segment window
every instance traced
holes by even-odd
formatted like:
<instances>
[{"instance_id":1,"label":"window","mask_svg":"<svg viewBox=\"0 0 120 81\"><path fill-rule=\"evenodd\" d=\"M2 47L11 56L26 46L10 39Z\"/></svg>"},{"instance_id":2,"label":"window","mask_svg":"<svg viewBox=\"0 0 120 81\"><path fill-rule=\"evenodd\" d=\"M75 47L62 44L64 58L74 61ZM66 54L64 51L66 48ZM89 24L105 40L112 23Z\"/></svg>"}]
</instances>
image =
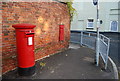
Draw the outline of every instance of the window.
<instances>
[{"instance_id":1,"label":"window","mask_svg":"<svg viewBox=\"0 0 120 81\"><path fill-rule=\"evenodd\" d=\"M118 21L111 21L110 24L111 31L116 32L118 31Z\"/></svg>"},{"instance_id":2,"label":"window","mask_svg":"<svg viewBox=\"0 0 120 81\"><path fill-rule=\"evenodd\" d=\"M94 28L93 25L94 20L92 19L88 19L87 24L87 28Z\"/></svg>"}]
</instances>

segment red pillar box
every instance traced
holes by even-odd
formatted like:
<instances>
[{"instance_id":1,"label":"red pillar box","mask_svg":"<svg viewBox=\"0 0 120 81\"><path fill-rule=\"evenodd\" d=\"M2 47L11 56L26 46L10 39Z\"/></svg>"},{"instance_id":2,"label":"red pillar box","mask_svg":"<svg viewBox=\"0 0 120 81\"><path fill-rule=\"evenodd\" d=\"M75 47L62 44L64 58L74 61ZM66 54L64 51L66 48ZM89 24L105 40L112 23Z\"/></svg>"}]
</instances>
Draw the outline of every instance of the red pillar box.
<instances>
[{"instance_id":1,"label":"red pillar box","mask_svg":"<svg viewBox=\"0 0 120 81\"><path fill-rule=\"evenodd\" d=\"M34 32L33 27L34 29L35 25L27 24L16 24L11 26L14 27L16 30L16 37L17 47L18 61L18 71L19 75L25 75L23 76L29 75L33 75L35 72L35 66L34 51Z\"/></svg>"},{"instance_id":2,"label":"red pillar box","mask_svg":"<svg viewBox=\"0 0 120 81\"><path fill-rule=\"evenodd\" d=\"M63 41L64 39L64 25L62 24L60 25L59 26L59 41Z\"/></svg>"}]
</instances>

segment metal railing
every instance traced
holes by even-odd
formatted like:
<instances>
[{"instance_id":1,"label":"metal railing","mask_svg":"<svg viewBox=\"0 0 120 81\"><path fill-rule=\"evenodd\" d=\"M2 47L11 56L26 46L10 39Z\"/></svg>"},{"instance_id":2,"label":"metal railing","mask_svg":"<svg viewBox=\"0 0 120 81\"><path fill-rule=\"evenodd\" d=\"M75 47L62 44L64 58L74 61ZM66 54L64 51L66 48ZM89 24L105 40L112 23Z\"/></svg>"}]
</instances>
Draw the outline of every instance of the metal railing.
<instances>
[{"instance_id":1,"label":"metal railing","mask_svg":"<svg viewBox=\"0 0 120 81\"><path fill-rule=\"evenodd\" d=\"M81 45L84 45L92 49L97 49L95 48L96 46L96 33L85 32L81 32Z\"/></svg>"},{"instance_id":2,"label":"metal railing","mask_svg":"<svg viewBox=\"0 0 120 81\"><path fill-rule=\"evenodd\" d=\"M107 67L108 56L109 52L110 40L109 38L101 34L100 34L99 47L100 56L101 56L105 64L105 70Z\"/></svg>"},{"instance_id":3,"label":"metal railing","mask_svg":"<svg viewBox=\"0 0 120 81\"><path fill-rule=\"evenodd\" d=\"M77 43L81 45L81 46L84 45L94 50L96 50L96 43L97 37L97 33L87 32L82 32L78 33L71 33L71 38L70 42ZM99 53L99 56L101 56L105 65L105 70L107 68L107 64L108 60L109 51L110 39L107 37L101 34L99 36L99 51L98 49Z\"/></svg>"}]
</instances>

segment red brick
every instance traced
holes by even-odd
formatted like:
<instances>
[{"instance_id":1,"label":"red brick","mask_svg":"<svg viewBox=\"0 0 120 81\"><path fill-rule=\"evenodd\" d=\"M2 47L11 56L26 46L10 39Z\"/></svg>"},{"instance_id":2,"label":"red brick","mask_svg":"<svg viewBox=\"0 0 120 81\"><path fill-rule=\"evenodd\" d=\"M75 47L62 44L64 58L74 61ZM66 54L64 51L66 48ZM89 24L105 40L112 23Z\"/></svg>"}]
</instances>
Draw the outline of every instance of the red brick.
<instances>
[{"instance_id":1,"label":"red brick","mask_svg":"<svg viewBox=\"0 0 120 81\"><path fill-rule=\"evenodd\" d=\"M17 66L17 62L16 57L14 58L10 58L13 56L17 56L16 47L16 43L15 30L12 26L13 24L24 23L28 23L36 25L35 32L35 50L39 48L43 48L36 51L38 52L35 52L35 58L36 60L44 57L58 52L59 51L64 51L61 49L64 49L68 47L70 36L70 19L68 11L66 5L61 3L54 2L48 3L50 2L42 2L40 3L36 2L32 3L28 2L18 2L14 3L10 2L8 3L6 3L2 4L3 9L2 12L2 32L3 30L2 39L2 51L3 69L3 73L9 71ZM62 23L65 25L65 39L63 43L60 43L59 40L59 24ZM43 21L39 21L38 18L39 18L42 17L43 19ZM39 34L36 32L39 31ZM7 32L8 34L5 33ZM38 29L40 30L37 30Z\"/></svg>"}]
</instances>

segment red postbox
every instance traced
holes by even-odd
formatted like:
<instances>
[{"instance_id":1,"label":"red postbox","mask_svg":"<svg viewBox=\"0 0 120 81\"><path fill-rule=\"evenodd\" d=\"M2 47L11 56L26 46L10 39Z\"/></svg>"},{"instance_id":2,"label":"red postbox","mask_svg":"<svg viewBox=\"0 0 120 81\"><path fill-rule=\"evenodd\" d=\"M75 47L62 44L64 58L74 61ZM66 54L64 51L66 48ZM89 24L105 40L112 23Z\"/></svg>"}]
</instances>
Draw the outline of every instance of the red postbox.
<instances>
[{"instance_id":1,"label":"red postbox","mask_svg":"<svg viewBox=\"0 0 120 81\"><path fill-rule=\"evenodd\" d=\"M59 41L63 41L64 39L64 25L60 24L62 25L59 25Z\"/></svg>"},{"instance_id":2,"label":"red postbox","mask_svg":"<svg viewBox=\"0 0 120 81\"><path fill-rule=\"evenodd\" d=\"M16 37L17 47L18 61L18 71L19 75L31 75L35 73L35 66L34 51L34 32L33 28L37 26L29 24L23 23L25 24L16 24L11 26L14 27L16 30Z\"/></svg>"}]
</instances>

